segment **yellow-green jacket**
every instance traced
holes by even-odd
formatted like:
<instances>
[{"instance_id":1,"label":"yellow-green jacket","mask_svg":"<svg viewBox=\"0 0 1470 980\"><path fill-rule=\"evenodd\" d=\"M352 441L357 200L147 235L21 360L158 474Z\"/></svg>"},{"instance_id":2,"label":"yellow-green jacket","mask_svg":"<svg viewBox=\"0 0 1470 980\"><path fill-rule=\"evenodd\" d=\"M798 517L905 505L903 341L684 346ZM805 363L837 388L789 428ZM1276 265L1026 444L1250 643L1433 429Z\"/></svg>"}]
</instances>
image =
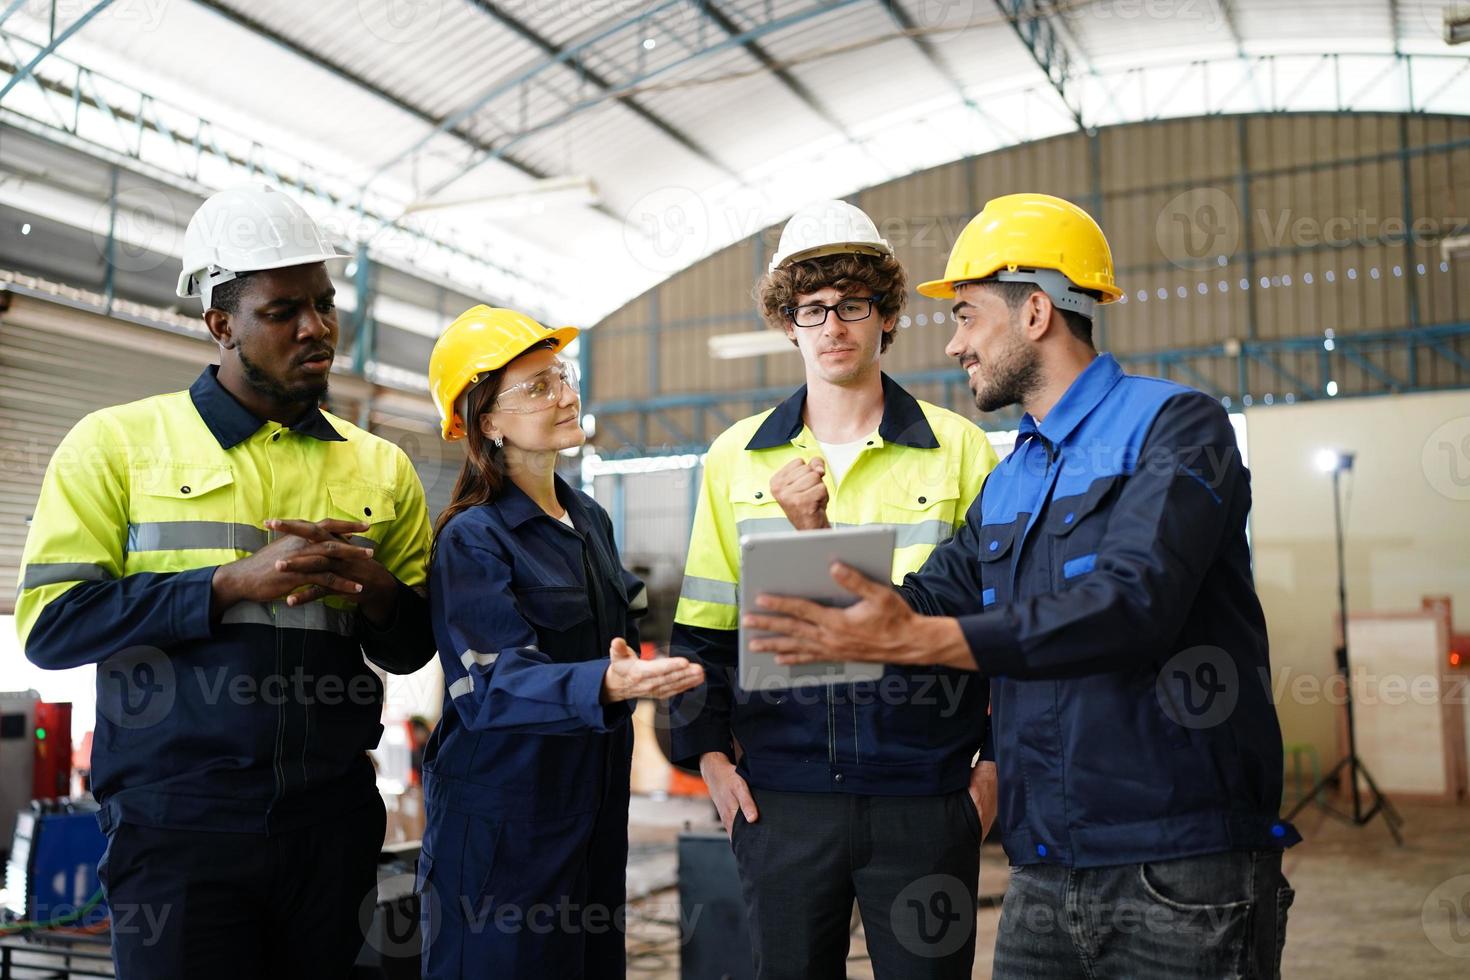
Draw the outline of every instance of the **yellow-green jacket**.
<instances>
[{"instance_id":1,"label":"yellow-green jacket","mask_svg":"<svg viewBox=\"0 0 1470 980\"><path fill-rule=\"evenodd\" d=\"M743 692L733 681L738 635L739 538L746 533L792 529L770 490L770 477L790 461L821 455L820 445L802 420L806 387L774 409L738 422L714 441L706 458L672 640L675 651L704 663L708 684L674 701L672 741L674 760L692 766L709 751L733 753L732 736L741 747L740 772L753 787L789 791L893 795L928 795L955 791L967 785L971 760L985 739L988 684L972 673L941 669L890 669L880 681L833 687L806 687L774 692ZM961 415L916 399L885 375L883 422L838 485L828 471L828 519L833 526L887 524L896 529L893 581L921 567L934 548L956 532L998 458L983 431Z\"/></svg>"},{"instance_id":2,"label":"yellow-green jacket","mask_svg":"<svg viewBox=\"0 0 1470 980\"><path fill-rule=\"evenodd\" d=\"M49 464L26 543L16 612L19 636L28 660L48 669L97 664L97 716L92 758L94 791L103 806L102 822L262 833L303 826L367 804L376 798L374 771L366 753L381 737L382 686L363 656L393 672L412 672L435 652L422 592L429 541L428 516L422 487L406 455L394 445L316 409L291 428L260 420L227 393L210 366L190 389L103 410L83 418L65 438ZM271 518L318 520L330 518L367 522L376 557L401 582L397 620L387 632L371 628L348 602L334 598L293 608L282 602L240 604L212 611L211 582L216 567L245 557L270 541L262 523Z\"/></svg>"}]
</instances>

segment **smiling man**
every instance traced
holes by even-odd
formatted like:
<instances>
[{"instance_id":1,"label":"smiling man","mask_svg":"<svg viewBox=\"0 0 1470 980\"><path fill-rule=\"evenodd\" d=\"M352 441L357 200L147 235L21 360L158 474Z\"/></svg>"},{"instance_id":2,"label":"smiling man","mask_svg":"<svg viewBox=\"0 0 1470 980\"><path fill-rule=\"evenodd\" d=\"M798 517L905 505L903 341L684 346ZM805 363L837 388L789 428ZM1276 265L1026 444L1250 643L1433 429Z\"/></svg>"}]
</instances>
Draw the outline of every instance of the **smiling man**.
<instances>
[{"instance_id":1,"label":"smiling man","mask_svg":"<svg viewBox=\"0 0 1470 980\"><path fill-rule=\"evenodd\" d=\"M93 785L109 844L100 874L115 921L147 921L157 928L113 932L115 971L124 980L285 977L346 978L362 942L358 910L374 889L385 818L368 752L381 736L382 685L363 657L393 673L411 673L434 656L424 584L430 530L422 487L406 455L396 447L320 409L340 334L326 260L339 257L302 208L278 190L252 187L219 192L204 203L187 226L179 296L199 296L220 356L189 389L95 412L72 428L48 466L25 549L16 618L23 651L38 666L57 669L97 664L98 714L92 759Z\"/></svg>"},{"instance_id":2,"label":"smiling man","mask_svg":"<svg viewBox=\"0 0 1470 980\"><path fill-rule=\"evenodd\" d=\"M858 902L876 978L969 978L973 959L979 843L993 812L994 763L973 760L985 741L986 682L946 668L891 672L879 682L748 693L735 686L740 536L752 532L885 523L897 528L893 580L919 568L937 544L952 536L997 458L984 433L968 419L916 399L879 369L905 300L905 271L866 214L843 202L829 200L794 214L757 292L766 324L783 331L802 357L806 384L780 405L737 423L716 439L707 455L672 641L674 650L706 665L707 685L674 701L673 757L701 770L731 841L742 880L759 979L828 980L845 976L851 909Z\"/></svg>"},{"instance_id":3,"label":"smiling man","mask_svg":"<svg viewBox=\"0 0 1470 980\"><path fill-rule=\"evenodd\" d=\"M963 366L982 412L1018 404L1024 411L1013 453L991 475L961 530L897 590L838 566L833 576L862 599L843 611L780 597L763 601L777 616L751 615L746 623L784 635L752 644L794 663L831 659L946 665L990 675L1000 792L999 827L1012 868L1001 914L993 974L998 980L1129 978L1276 978L1293 892L1282 874L1282 850L1301 838L1277 816L1282 790L1282 739L1268 684L1270 673L1264 617L1253 584L1246 530L1251 488L1227 414L1214 398L1175 383L1128 374L1092 345L1094 307L1119 298L1109 245L1092 217L1072 203L1042 194L1015 194L991 200L957 240L943 278L918 287L926 296L955 299L956 331L945 350Z\"/></svg>"}]
</instances>

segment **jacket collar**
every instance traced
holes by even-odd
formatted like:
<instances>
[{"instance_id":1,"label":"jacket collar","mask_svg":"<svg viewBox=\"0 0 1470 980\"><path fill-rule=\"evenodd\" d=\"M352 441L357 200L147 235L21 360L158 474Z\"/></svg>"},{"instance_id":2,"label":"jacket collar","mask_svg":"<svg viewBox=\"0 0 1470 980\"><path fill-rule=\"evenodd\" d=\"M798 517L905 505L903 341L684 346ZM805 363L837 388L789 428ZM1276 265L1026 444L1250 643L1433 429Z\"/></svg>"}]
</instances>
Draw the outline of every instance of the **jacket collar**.
<instances>
[{"instance_id":1,"label":"jacket collar","mask_svg":"<svg viewBox=\"0 0 1470 980\"><path fill-rule=\"evenodd\" d=\"M507 526L513 529L538 517L550 517L519 486L507 479L495 503ZM584 529L590 527L587 511L578 496L559 474L555 474L554 481L557 499L566 508L576 526Z\"/></svg>"},{"instance_id":2,"label":"jacket collar","mask_svg":"<svg viewBox=\"0 0 1470 980\"><path fill-rule=\"evenodd\" d=\"M266 423L234 398L217 380L218 365L209 365L189 389L190 398L201 418L224 450L228 450L249 438ZM320 441L346 441L345 437L338 433L318 407L314 405L296 424L290 427L291 431L312 437Z\"/></svg>"},{"instance_id":3,"label":"jacket collar","mask_svg":"<svg viewBox=\"0 0 1470 980\"><path fill-rule=\"evenodd\" d=\"M1023 416L1019 426L1018 439L1038 433L1054 446L1062 443L1103 400L1124 376L1123 370L1111 354L1102 354L1094 359L1072 383L1040 424L1028 413Z\"/></svg>"},{"instance_id":4,"label":"jacket collar","mask_svg":"<svg viewBox=\"0 0 1470 980\"><path fill-rule=\"evenodd\" d=\"M885 442L894 442L916 448L939 448L939 443L917 400L884 373L881 377L884 402L884 410L878 433ZM747 451L767 449L791 443L801 433L803 426L802 416L808 388L803 385L791 396L776 407L764 421L745 447Z\"/></svg>"}]
</instances>

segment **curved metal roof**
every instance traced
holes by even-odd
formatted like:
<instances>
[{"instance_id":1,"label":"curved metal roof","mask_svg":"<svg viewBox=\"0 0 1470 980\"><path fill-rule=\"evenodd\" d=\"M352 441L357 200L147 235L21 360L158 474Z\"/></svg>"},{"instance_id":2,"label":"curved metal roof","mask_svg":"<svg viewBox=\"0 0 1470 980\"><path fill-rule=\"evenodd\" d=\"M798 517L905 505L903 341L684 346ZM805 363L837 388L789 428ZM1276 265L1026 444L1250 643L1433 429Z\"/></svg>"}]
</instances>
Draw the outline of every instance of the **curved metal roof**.
<instances>
[{"instance_id":1,"label":"curved metal roof","mask_svg":"<svg viewBox=\"0 0 1470 980\"><path fill-rule=\"evenodd\" d=\"M49 4L0 1L0 119L38 132L61 124L78 143L131 157L202 191L253 177L293 185L374 253L557 320L591 323L679 269L786 216L814 198L838 196L962 157L1075 129L1154 118L1243 111L1465 111L1470 104L1470 52L1441 40L1442 0L1309 0L1292 4L1254 0L667 0L317 0L208 0L58 5L54 35ZM547 179L590 179L596 200L568 203L564 193L515 198ZM88 126L65 127L67 85L78 105L104 117ZM129 143L130 121L97 107L126 105L138 101L136 146ZM220 160L200 162L212 138L221 144Z\"/></svg>"}]
</instances>

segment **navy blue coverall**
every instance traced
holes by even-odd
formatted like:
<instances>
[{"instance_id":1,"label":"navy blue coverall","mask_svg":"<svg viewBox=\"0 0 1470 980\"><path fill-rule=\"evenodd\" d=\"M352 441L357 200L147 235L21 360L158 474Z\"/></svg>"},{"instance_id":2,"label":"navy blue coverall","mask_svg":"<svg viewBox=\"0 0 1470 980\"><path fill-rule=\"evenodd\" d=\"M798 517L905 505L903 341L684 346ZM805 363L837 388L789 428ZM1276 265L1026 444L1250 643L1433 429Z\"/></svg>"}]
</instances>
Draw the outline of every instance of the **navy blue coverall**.
<instances>
[{"instance_id":1,"label":"navy blue coverall","mask_svg":"<svg viewBox=\"0 0 1470 980\"><path fill-rule=\"evenodd\" d=\"M599 703L612 638L621 636L636 650L640 644L632 607L642 601L642 583L621 568L608 515L589 497L557 478L556 491L576 530L553 518L511 483L494 502L458 513L442 530L430 568L432 622L447 685L442 719L429 740L424 765L427 823L418 873L425 978L603 978L624 976L625 875L632 738L631 703Z\"/></svg>"}]
</instances>

